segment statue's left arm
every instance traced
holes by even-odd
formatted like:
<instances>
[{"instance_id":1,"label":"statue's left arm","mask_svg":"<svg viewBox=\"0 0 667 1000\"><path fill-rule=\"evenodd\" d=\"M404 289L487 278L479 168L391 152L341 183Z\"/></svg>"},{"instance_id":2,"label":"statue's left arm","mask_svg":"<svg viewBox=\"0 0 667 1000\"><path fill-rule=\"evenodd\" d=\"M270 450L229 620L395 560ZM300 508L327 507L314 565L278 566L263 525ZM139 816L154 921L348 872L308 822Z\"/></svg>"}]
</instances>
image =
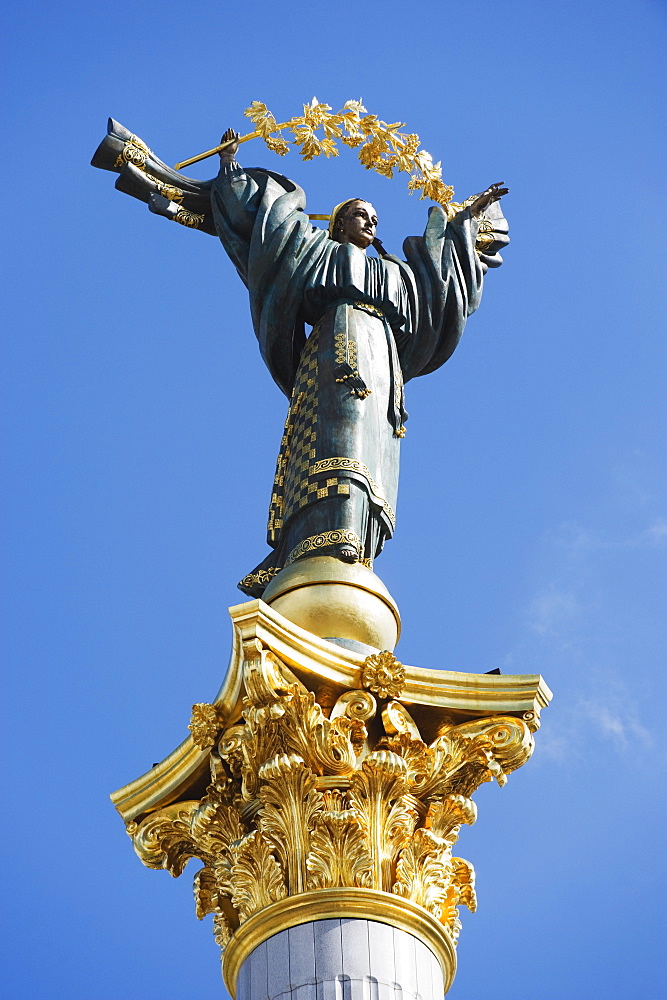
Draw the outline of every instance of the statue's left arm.
<instances>
[{"instance_id":1,"label":"statue's left arm","mask_svg":"<svg viewBox=\"0 0 667 1000\"><path fill-rule=\"evenodd\" d=\"M405 262L400 262L413 296L413 322L408 336L396 339L405 380L434 371L447 361L458 344L467 319L480 305L484 276L488 269L500 266L502 262L499 252L509 241L507 223L500 208L499 199L506 190L499 185L494 185L486 191L470 198L449 218L439 205L431 207L425 234L421 237L410 237L404 242Z\"/></svg>"}]
</instances>

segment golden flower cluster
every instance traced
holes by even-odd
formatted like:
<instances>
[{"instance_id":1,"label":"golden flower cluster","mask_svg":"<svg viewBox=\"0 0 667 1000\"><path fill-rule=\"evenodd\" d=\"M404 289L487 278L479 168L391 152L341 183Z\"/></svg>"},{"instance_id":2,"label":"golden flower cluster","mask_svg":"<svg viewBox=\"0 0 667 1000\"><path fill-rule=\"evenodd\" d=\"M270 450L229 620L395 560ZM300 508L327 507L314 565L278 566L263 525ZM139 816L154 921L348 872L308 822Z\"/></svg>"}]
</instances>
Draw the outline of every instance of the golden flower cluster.
<instances>
[{"instance_id":1,"label":"golden flower cluster","mask_svg":"<svg viewBox=\"0 0 667 1000\"><path fill-rule=\"evenodd\" d=\"M264 139L269 149L280 155L286 155L290 144L283 136L283 130L290 130L294 137L292 144L299 147L304 161L322 155L328 158L339 155L337 140L352 148L358 148L359 160L366 169L373 169L384 177L392 178L395 170L409 174L408 191L421 191L421 199L429 198L446 208L453 197L453 188L443 183L440 162L434 163L430 154L419 147L419 135L402 132L403 123L397 122L389 124L368 113L360 101L348 100L337 114L332 112L331 106L321 103L315 98L303 107L303 116L296 116L280 125L264 103L255 100L243 113L255 124L256 134Z\"/></svg>"}]
</instances>

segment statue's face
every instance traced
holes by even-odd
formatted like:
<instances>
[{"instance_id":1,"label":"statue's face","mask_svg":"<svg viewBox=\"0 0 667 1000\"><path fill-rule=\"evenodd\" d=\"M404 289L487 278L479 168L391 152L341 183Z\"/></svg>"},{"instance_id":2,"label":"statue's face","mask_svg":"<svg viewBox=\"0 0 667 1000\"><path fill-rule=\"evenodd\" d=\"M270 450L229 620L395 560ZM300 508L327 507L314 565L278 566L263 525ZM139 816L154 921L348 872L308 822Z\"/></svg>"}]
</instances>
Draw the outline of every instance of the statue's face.
<instances>
[{"instance_id":1,"label":"statue's face","mask_svg":"<svg viewBox=\"0 0 667 1000\"><path fill-rule=\"evenodd\" d=\"M351 243L365 251L371 245L376 233L378 219L372 204L361 200L354 200L346 209L342 217L337 220L336 237L340 243Z\"/></svg>"}]
</instances>

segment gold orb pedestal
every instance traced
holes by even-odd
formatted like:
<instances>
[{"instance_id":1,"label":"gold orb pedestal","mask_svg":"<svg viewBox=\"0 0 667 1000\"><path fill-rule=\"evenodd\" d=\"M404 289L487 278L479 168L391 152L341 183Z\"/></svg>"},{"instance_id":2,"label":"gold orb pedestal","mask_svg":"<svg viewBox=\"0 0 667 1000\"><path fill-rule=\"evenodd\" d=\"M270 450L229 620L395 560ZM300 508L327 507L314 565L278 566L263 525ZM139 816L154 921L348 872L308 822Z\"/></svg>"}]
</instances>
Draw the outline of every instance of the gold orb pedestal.
<instances>
[{"instance_id":1,"label":"gold orb pedestal","mask_svg":"<svg viewBox=\"0 0 667 1000\"><path fill-rule=\"evenodd\" d=\"M393 651L400 634L400 616L396 603L381 580L371 569L360 563L347 563L330 556L314 556L294 563L278 573L265 590L262 600L293 623L322 638L338 638L357 641L377 649Z\"/></svg>"}]
</instances>

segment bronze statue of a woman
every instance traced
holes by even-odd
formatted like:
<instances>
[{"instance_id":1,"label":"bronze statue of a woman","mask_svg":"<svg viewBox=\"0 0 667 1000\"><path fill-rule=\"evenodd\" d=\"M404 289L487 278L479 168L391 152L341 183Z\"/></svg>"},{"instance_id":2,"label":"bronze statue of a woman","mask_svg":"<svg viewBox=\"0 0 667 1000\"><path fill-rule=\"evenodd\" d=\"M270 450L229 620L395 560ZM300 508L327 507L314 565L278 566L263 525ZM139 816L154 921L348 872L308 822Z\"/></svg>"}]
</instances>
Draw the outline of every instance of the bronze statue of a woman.
<instances>
[{"instance_id":1,"label":"bronze statue of a woman","mask_svg":"<svg viewBox=\"0 0 667 1000\"><path fill-rule=\"evenodd\" d=\"M371 565L394 529L400 442L405 433L404 383L435 370L449 359L459 340L467 318L479 305L485 271L502 263L498 252L508 241L508 228L497 201L508 191L499 182L448 215L439 204L431 207L425 234L404 241L405 261L388 254L376 238L377 216L371 203L354 198L333 209L328 232L310 223L302 188L278 173L258 168L244 169L235 159L238 135L228 129L218 177L209 182L196 182L170 170L136 137L111 120L108 135L94 156L92 164L121 173L116 187L149 203L151 211L218 236L249 291L252 318L262 356L275 382L290 399L270 504L268 534L271 553L238 584L247 595L259 598L272 578L285 566L317 554ZM366 254L374 246L379 256Z\"/></svg>"}]
</instances>

